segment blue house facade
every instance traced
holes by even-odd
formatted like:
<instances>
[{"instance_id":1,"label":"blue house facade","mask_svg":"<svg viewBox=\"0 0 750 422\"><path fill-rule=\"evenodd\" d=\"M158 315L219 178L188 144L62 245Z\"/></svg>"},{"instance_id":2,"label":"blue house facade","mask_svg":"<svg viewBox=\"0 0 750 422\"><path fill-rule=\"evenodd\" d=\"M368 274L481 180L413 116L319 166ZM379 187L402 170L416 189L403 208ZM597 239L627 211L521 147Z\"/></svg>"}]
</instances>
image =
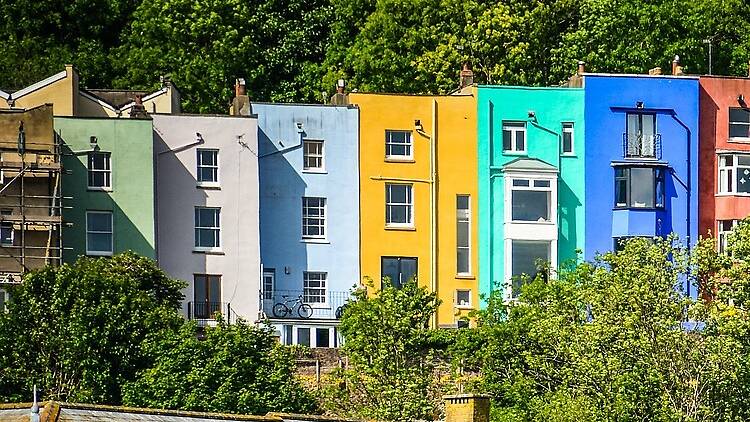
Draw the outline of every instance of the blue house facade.
<instances>
[{"instance_id":1,"label":"blue house facade","mask_svg":"<svg viewBox=\"0 0 750 422\"><path fill-rule=\"evenodd\" d=\"M586 148L585 152L586 190L585 259L590 260L599 252L614 250L621 246L623 240L634 237L664 237L672 233L677 234L682 242L694 244L698 233L698 178L699 78L680 76L611 75L586 74L583 82L585 93L585 128ZM684 286L686 295L696 296L695 288L689 285Z\"/></svg>"},{"instance_id":2,"label":"blue house facade","mask_svg":"<svg viewBox=\"0 0 750 422\"><path fill-rule=\"evenodd\" d=\"M263 273L260 295L262 315L268 318L285 344L299 344L311 347L338 347L339 341L337 330L338 318L352 288L360 280L359 251L359 229L358 108L351 106L252 103L253 112L258 115L259 168L260 176L260 238Z\"/></svg>"}]
</instances>

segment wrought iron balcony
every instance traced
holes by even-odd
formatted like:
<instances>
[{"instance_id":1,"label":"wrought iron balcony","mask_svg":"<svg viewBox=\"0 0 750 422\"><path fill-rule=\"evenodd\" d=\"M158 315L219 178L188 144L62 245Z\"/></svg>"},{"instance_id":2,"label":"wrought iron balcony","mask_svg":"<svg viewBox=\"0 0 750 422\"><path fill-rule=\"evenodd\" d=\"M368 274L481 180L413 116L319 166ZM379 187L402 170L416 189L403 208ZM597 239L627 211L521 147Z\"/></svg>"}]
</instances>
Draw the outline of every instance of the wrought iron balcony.
<instances>
[{"instance_id":1,"label":"wrought iron balcony","mask_svg":"<svg viewBox=\"0 0 750 422\"><path fill-rule=\"evenodd\" d=\"M625 158L661 159L662 155L662 143L660 134L644 135L637 133L628 133L626 132L622 134L623 156Z\"/></svg>"},{"instance_id":2,"label":"wrought iron balcony","mask_svg":"<svg viewBox=\"0 0 750 422\"><path fill-rule=\"evenodd\" d=\"M219 315L226 322L232 322L234 315L235 315L230 303L216 302L197 302L187 302L187 314L188 320L194 320L198 322L198 325L205 325L215 321Z\"/></svg>"},{"instance_id":3,"label":"wrought iron balcony","mask_svg":"<svg viewBox=\"0 0 750 422\"><path fill-rule=\"evenodd\" d=\"M343 291L331 291L324 289L313 288L304 290L284 290L262 291L260 293L262 311L265 316L272 319L294 319L298 320L311 319L340 319L343 308L351 296L349 292Z\"/></svg>"}]
</instances>

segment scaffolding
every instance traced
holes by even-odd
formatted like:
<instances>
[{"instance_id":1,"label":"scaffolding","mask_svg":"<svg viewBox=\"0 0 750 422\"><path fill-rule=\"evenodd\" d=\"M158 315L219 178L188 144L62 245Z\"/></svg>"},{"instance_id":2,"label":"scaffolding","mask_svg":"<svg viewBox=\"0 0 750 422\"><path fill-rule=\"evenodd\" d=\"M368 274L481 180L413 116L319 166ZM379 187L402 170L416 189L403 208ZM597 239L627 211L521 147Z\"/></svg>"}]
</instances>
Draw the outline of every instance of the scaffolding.
<instances>
[{"instance_id":1,"label":"scaffolding","mask_svg":"<svg viewBox=\"0 0 750 422\"><path fill-rule=\"evenodd\" d=\"M62 254L62 217L63 201L61 186L62 167L61 162L61 138L55 134L53 124L52 105L45 105L27 110L5 110L0 112L0 285L20 282L25 272L49 265L60 266Z\"/></svg>"}]
</instances>

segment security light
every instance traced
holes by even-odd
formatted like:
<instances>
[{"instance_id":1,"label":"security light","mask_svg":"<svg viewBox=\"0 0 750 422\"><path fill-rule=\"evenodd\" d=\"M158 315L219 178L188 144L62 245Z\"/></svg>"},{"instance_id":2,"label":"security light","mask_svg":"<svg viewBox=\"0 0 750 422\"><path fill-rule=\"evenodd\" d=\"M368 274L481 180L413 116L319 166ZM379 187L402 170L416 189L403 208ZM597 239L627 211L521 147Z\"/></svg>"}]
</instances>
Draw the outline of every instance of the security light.
<instances>
[{"instance_id":1,"label":"security light","mask_svg":"<svg viewBox=\"0 0 750 422\"><path fill-rule=\"evenodd\" d=\"M416 131L423 131L424 129L423 127L420 119L415 119L414 122L414 126Z\"/></svg>"},{"instance_id":2,"label":"security light","mask_svg":"<svg viewBox=\"0 0 750 422\"><path fill-rule=\"evenodd\" d=\"M645 108L644 107L644 102L642 101L637 101L636 104L636 108L641 109Z\"/></svg>"}]
</instances>

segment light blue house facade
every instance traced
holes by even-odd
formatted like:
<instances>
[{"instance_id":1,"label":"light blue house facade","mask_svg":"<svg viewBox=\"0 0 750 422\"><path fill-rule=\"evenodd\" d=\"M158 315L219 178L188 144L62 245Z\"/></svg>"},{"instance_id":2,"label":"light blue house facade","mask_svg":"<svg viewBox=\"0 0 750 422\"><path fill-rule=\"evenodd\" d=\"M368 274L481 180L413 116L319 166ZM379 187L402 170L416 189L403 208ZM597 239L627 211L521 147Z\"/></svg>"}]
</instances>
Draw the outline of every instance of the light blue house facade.
<instances>
[{"instance_id":1,"label":"light blue house facade","mask_svg":"<svg viewBox=\"0 0 750 422\"><path fill-rule=\"evenodd\" d=\"M633 237L664 237L672 233L679 235L681 241L692 244L697 240L698 226L698 178L699 78L682 76L612 75L586 74L584 78L585 102L585 187L585 258L590 261L599 253L619 248L622 240ZM685 294L696 296L695 288L686 283Z\"/></svg>"},{"instance_id":2,"label":"light blue house facade","mask_svg":"<svg viewBox=\"0 0 750 422\"><path fill-rule=\"evenodd\" d=\"M277 329L284 344L300 344L312 347L337 347L340 339L336 328L341 309L360 278L359 251L359 179L358 154L359 110L351 106L252 103L253 113L258 115L259 166L260 172L260 236L263 273L260 295L263 313Z\"/></svg>"}]
</instances>

